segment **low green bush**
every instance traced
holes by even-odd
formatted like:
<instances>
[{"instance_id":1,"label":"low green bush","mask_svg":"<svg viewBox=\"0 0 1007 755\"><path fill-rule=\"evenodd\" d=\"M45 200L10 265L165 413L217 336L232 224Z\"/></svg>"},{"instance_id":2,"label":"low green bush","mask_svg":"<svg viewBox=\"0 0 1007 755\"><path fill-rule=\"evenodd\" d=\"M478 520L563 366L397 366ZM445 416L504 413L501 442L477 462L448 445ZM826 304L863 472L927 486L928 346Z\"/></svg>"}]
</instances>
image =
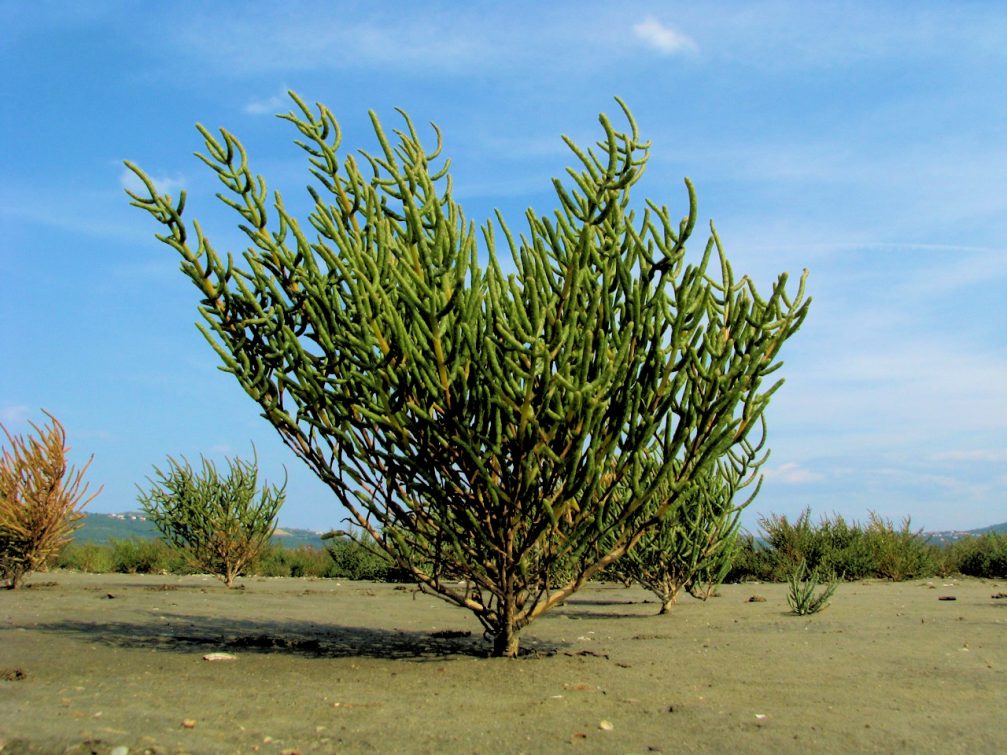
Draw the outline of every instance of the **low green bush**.
<instances>
[{"instance_id":1,"label":"low green bush","mask_svg":"<svg viewBox=\"0 0 1007 755\"><path fill-rule=\"evenodd\" d=\"M54 563L57 568L74 570L89 573L108 573L113 571L112 564L112 553L109 547L93 543L74 543L68 545L59 555Z\"/></svg>"},{"instance_id":2,"label":"low green bush","mask_svg":"<svg viewBox=\"0 0 1007 755\"><path fill-rule=\"evenodd\" d=\"M272 544L262 551L249 568L248 575L271 577L297 577L338 578L351 580L402 581L408 576L393 566L389 559L382 554L346 537L332 541L326 548L303 546L293 548ZM94 573L161 573L188 574L193 572L193 568L179 552L160 540L134 538L126 540L115 540L107 544L85 543L72 543L66 547L55 563L56 567Z\"/></svg>"},{"instance_id":3,"label":"low green bush","mask_svg":"<svg viewBox=\"0 0 1007 755\"><path fill-rule=\"evenodd\" d=\"M292 548L276 545L269 545L250 566L249 573L260 576L275 577L336 577L340 576L331 557L324 549L305 546Z\"/></svg>"},{"instance_id":4,"label":"low green bush","mask_svg":"<svg viewBox=\"0 0 1007 755\"><path fill-rule=\"evenodd\" d=\"M898 581L937 574L941 571L941 560L938 555L938 547L928 541L921 531L911 531L909 518L905 519L899 529L895 529L890 522L871 512L868 526L864 531L873 560L876 574L870 575Z\"/></svg>"},{"instance_id":5,"label":"low green bush","mask_svg":"<svg viewBox=\"0 0 1007 755\"><path fill-rule=\"evenodd\" d=\"M395 567L388 556L381 551L346 537L330 540L326 548L334 566L335 576L352 580L397 581L403 581L403 571Z\"/></svg>"},{"instance_id":6,"label":"low green bush","mask_svg":"<svg viewBox=\"0 0 1007 755\"><path fill-rule=\"evenodd\" d=\"M810 510L806 509L792 522L784 516L774 514L760 519L761 539L747 533L740 540L728 581L758 580L763 581L786 582L803 561L809 570L835 574L841 579L885 578L896 581L948 573L955 570L953 562L942 549L927 540L921 531L913 531L907 518L900 527L872 512L866 526L848 522L841 516L823 517L817 525L812 524Z\"/></svg>"},{"instance_id":7,"label":"low green bush","mask_svg":"<svg viewBox=\"0 0 1007 755\"><path fill-rule=\"evenodd\" d=\"M873 514L866 526L845 522L842 517L824 518L817 526L811 524L806 511L793 524L780 515L764 519L765 538L746 533L739 536L727 582L759 581L787 582L803 560L808 570L834 575L843 580L874 578L899 580L956 574L992 579L1007 578L1007 532L965 537L943 546L928 542L921 532L912 532L907 520L899 528ZM249 573L260 576L335 578L352 580L411 581L383 554L347 537L330 540L326 548L269 546L252 565ZM172 549L159 540L134 538L103 545L92 543L70 543L54 562L55 567L93 573L192 573L192 568Z\"/></svg>"},{"instance_id":8,"label":"low green bush","mask_svg":"<svg viewBox=\"0 0 1007 755\"><path fill-rule=\"evenodd\" d=\"M183 574L193 572L185 560L176 550L162 541L142 538L133 538L125 540L112 540L110 546L112 571L119 573L138 574Z\"/></svg>"},{"instance_id":9,"label":"low green bush","mask_svg":"<svg viewBox=\"0 0 1007 755\"><path fill-rule=\"evenodd\" d=\"M947 549L949 553L949 561L954 571L964 575L985 578L1007 578L1007 533L987 533L982 535L965 537L951 544Z\"/></svg>"}]
</instances>

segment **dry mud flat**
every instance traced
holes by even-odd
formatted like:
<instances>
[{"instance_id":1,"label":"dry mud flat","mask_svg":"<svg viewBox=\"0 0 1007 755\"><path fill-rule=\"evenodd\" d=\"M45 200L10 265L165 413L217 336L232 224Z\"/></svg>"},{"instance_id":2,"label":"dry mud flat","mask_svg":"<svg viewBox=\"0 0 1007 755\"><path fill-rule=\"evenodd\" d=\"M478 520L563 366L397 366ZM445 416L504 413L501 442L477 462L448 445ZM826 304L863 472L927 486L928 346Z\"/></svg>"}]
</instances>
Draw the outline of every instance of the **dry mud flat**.
<instances>
[{"instance_id":1,"label":"dry mud flat","mask_svg":"<svg viewBox=\"0 0 1007 755\"><path fill-rule=\"evenodd\" d=\"M28 590L0 592L0 738L5 752L391 752L995 752L1007 746L1007 599L995 599L1007 582L972 580L842 584L826 612L810 617L788 615L785 585L726 585L706 604L687 597L667 616L659 617L648 593L638 588L592 585L523 632L523 646L531 652L516 660L487 659L477 623L468 613L401 586L319 580L247 578L243 590L228 591L208 577L89 575L58 572L33 576ZM234 656L231 660L204 661L213 652Z\"/></svg>"}]
</instances>

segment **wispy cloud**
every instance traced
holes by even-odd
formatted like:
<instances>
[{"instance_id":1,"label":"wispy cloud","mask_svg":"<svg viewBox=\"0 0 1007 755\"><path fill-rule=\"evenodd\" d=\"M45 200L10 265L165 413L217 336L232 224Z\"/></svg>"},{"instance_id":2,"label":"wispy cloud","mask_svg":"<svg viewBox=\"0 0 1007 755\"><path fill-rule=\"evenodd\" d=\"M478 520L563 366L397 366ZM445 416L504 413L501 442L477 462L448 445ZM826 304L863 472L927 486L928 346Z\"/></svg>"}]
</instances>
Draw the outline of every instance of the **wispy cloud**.
<instances>
[{"instance_id":1,"label":"wispy cloud","mask_svg":"<svg viewBox=\"0 0 1007 755\"><path fill-rule=\"evenodd\" d=\"M307 71L409 66L416 70L451 70L485 66L486 57L494 57L498 46L486 44L495 32L493 24L474 25L472 15L454 11L449 14L436 12L383 14L379 11L360 16L319 6L307 17L292 17L287 10L279 11L261 5L257 10L229 23L229 33L223 36L207 31L215 27L216 11L209 10L186 26L173 30L183 48L218 71L236 75L282 71Z\"/></svg>"},{"instance_id":2,"label":"wispy cloud","mask_svg":"<svg viewBox=\"0 0 1007 755\"><path fill-rule=\"evenodd\" d=\"M4 424L10 432L17 426L26 425L31 414L31 410L28 406L20 404L7 404L5 405L0 405L0 423Z\"/></svg>"},{"instance_id":3,"label":"wispy cloud","mask_svg":"<svg viewBox=\"0 0 1007 755\"><path fill-rule=\"evenodd\" d=\"M788 462L776 467L767 468L763 470L763 474L766 479L778 483L788 485L797 485L815 482L824 479L823 475L803 467L799 464L794 462Z\"/></svg>"},{"instance_id":4,"label":"wispy cloud","mask_svg":"<svg viewBox=\"0 0 1007 755\"><path fill-rule=\"evenodd\" d=\"M987 462L998 463L1007 462L1007 449L978 449L976 450L952 450L939 453L934 455L934 460L939 461L968 462Z\"/></svg>"},{"instance_id":5,"label":"wispy cloud","mask_svg":"<svg viewBox=\"0 0 1007 755\"><path fill-rule=\"evenodd\" d=\"M277 112L286 105L289 105L290 101L286 95L287 89L285 86L281 92L266 98L252 98L246 102L242 109L243 112L250 115L271 115Z\"/></svg>"},{"instance_id":6,"label":"wispy cloud","mask_svg":"<svg viewBox=\"0 0 1007 755\"><path fill-rule=\"evenodd\" d=\"M177 196L178 192L185 188L186 181L182 175L170 176L157 176L148 174L159 193ZM144 183L128 168L123 168L119 176L120 187L129 191L143 195L145 191Z\"/></svg>"},{"instance_id":7,"label":"wispy cloud","mask_svg":"<svg viewBox=\"0 0 1007 755\"><path fill-rule=\"evenodd\" d=\"M687 54L698 52L698 45L688 36L652 17L648 17L643 21L634 25L633 30L636 37L641 40L648 46L663 55Z\"/></svg>"},{"instance_id":8,"label":"wispy cloud","mask_svg":"<svg viewBox=\"0 0 1007 755\"><path fill-rule=\"evenodd\" d=\"M122 216L128 214L128 204L122 200L118 192L105 189L83 190L77 194L77 201L71 202L66 201L66 188L57 186L32 186L24 184L9 185L0 188L0 218L9 218L17 221L79 235L135 243L141 240L149 239L149 235L138 230L138 226L122 222Z\"/></svg>"}]
</instances>

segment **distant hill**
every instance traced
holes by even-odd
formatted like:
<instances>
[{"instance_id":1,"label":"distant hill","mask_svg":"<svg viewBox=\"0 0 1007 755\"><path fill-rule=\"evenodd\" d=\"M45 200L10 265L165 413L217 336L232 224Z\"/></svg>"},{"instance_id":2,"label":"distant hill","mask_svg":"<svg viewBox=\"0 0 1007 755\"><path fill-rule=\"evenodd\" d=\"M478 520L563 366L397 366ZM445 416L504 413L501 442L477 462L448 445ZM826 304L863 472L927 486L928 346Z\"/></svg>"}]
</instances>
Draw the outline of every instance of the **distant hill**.
<instances>
[{"instance_id":1,"label":"distant hill","mask_svg":"<svg viewBox=\"0 0 1007 755\"><path fill-rule=\"evenodd\" d=\"M969 531L969 534L977 534L975 535L990 533L1007 533L1007 522L1003 522L1003 523L991 525L986 527Z\"/></svg>"},{"instance_id":2,"label":"distant hill","mask_svg":"<svg viewBox=\"0 0 1007 755\"><path fill-rule=\"evenodd\" d=\"M965 531L959 530L938 531L926 532L924 534L930 542L937 544L945 544L952 543L966 537L983 535L988 533L1007 534L1007 522L1002 523Z\"/></svg>"},{"instance_id":3,"label":"distant hill","mask_svg":"<svg viewBox=\"0 0 1007 755\"><path fill-rule=\"evenodd\" d=\"M120 514L86 513L82 526L74 533L74 540L79 543L89 543L106 544L113 540L144 539L158 539L160 535L152 523L140 512L129 512ZM306 546L318 548L325 547L319 533L308 530L289 528L278 528L272 542L291 548Z\"/></svg>"}]
</instances>

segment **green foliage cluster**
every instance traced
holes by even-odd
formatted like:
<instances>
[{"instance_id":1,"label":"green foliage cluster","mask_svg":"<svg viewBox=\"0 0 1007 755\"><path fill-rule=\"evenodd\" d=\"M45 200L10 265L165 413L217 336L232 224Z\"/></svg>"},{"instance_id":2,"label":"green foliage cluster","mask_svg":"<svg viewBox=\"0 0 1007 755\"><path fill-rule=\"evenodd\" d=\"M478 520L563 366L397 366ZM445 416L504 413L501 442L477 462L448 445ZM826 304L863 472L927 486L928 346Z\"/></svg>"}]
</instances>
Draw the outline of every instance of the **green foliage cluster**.
<instances>
[{"instance_id":1,"label":"green foliage cluster","mask_svg":"<svg viewBox=\"0 0 1007 755\"><path fill-rule=\"evenodd\" d=\"M259 576L337 578L354 580L395 581L407 580L407 575L382 554L347 537L330 542L325 549L306 547L291 548L272 544L264 550L249 569L248 574ZM161 540L133 539L114 541L107 545L71 542L53 562L56 567L92 573L161 573L186 574L194 572L192 566L172 548ZM930 544L932 569L922 571L917 577L942 576L953 574L994 579L1007 578L1007 534L992 533L976 536L968 536L944 545ZM731 568L724 581L734 582L750 580L788 582L800 563L792 564L776 578L773 566L784 562L773 555L770 547L756 543L752 535L739 535ZM881 577L881 570L869 565L853 577L850 568L845 571L846 579ZM843 557L834 554L820 560L818 564L844 564ZM623 579L620 575L607 570L601 578ZM834 573L827 566L820 573Z\"/></svg>"},{"instance_id":2,"label":"green foliage cluster","mask_svg":"<svg viewBox=\"0 0 1007 755\"><path fill-rule=\"evenodd\" d=\"M386 554L367 544L365 539L360 541L343 537L329 541L325 548L303 547L291 548L273 544L264 550L250 567L249 573L258 576L306 577L318 577L356 580L397 582L409 579L408 574L397 568Z\"/></svg>"},{"instance_id":3,"label":"green foliage cluster","mask_svg":"<svg viewBox=\"0 0 1007 755\"><path fill-rule=\"evenodd\" d=\"M920 531L912 529L908 518L898 526L874 513L870 514L867 523L847 522L842 516L824 517L816 525L811 520L810 510L806 510L791 523L785 516L771 515L760 520L762 538L747 533L740 537L726 581L735 582L749 580L785 582L803 561L810 570L849 580L876 578L898 581L909 579L954 574L991 578L1007 578L1007 535L993 533L962 538L945 545L934 543Z\"/></svg>"},{"instance_id":4,"label":"green foliage cluster","mask_svg":"<svg viewBox=\"0 0 1007 755\"><path fill-rule=\"evenodd\" d=\"M138 499L149 519L161 533L165 540L186 556L192 565L220 576L228 587L245 571L267 545L276 528L277 514L283 502L285 485L259 488L257 463L234 459L227 459L228 472L221 476L213 463L203 458L201 472L196 472L186 460L179 462L170 458L167 472L156 468L149 492L141 489Z\"/></svg>"},{"instance_id":5,"label":"green foliage cluster","mask_svg":"<svg viewBox=\"0 0 1007 755\"><path fill-rule=\"evenodd\" d=\"M65 548L54 564L60 568L92 573L157 574L191 574L193 570L189 562L178 550L161 540L142 538L129 538L111 541L107 544L73 542Z\"/></svg>"},{"instance_id":6,"label":"green foliage cluster","mask_svg":"<svg viewBox=\"0 0 1007 755\"><path fill-rule=\"evenodd\" d=\"M357 539L342 537L331 540L326 548L335 565L336 576L353 580L369 580L394 582L413 581L409 572L396 565L386 553L381 550L365 536L357 536Z\"/></svg>"},{"instance_id":7,"label":"green foliage cluster","mask_svg":"<svg viewBox=\"0 0 1007 755\"><path fill-rule=\"evenodd\" d=\"M303 546L294 548L289 548L281 545L271 544L263 549L248 567L246 574L267 577L317 577L332 578L341 576L338 572L332 559L324 549Z\"/></svg>"},{"instance_id":8,"label":"green foliage cluster","mask_svg":"<svg viewBox=\"0 0 1007 755\"><path fill-rule=\"evenodd\" d=\"M598 148L585 150L566 138L578 164L567 185L554 181L559 208L547 216L528 210L526 233L514 235L499 216L478 231L454 199L447 161L438 166L442 143L426 148L407 115L393 139L371 113L379 151L342 157L340 124L324 104L311 108L291 92L296 110L281 116L295 128L315 183L307 188L314 204L306 224L291 215L278 192L270 202L266 182L250 169L246 152L236 136L198 126L206 147L200 158L222 181L221 201L238 213L248 246L240 257L218 253L198 224L183 221L186 198L159 194L151 179L129 162L147 190L132 201L166 227L160 239L180 254L182 271L200 291L204 334L230 372L293 451L327 484L361 530L424 589L473 612L493 639L496 655L516 655L519 630L620 557L646 528L680 510L699 475L748 436L780 382L767 383L783 344L800 326L808 310L802 283L790 294L783 274L764 298L747 276L736 278L714 229L702 255L687 264L685 247L697 220L695 195L688 181L689 213L678 223L665 206L650 202L634 210L629 192L644 170L650 152L626 106L627 131L618 131L604 115ZM554 586L560 564L568 577Z\"/></svg>"},{"instance_id":9,"label":"green foliage cluster","mask_svg":"<svg viewBox=\"0 0 1007 755\"><path fill-rule=\"evenodd\" d=\"M1007 578L1007 533L997 533L993 532L975 536L970 536L959 539L945 548L946 562L952 566L952 571L965 575L986 578Z\"/></svg>"}]
</instances>

